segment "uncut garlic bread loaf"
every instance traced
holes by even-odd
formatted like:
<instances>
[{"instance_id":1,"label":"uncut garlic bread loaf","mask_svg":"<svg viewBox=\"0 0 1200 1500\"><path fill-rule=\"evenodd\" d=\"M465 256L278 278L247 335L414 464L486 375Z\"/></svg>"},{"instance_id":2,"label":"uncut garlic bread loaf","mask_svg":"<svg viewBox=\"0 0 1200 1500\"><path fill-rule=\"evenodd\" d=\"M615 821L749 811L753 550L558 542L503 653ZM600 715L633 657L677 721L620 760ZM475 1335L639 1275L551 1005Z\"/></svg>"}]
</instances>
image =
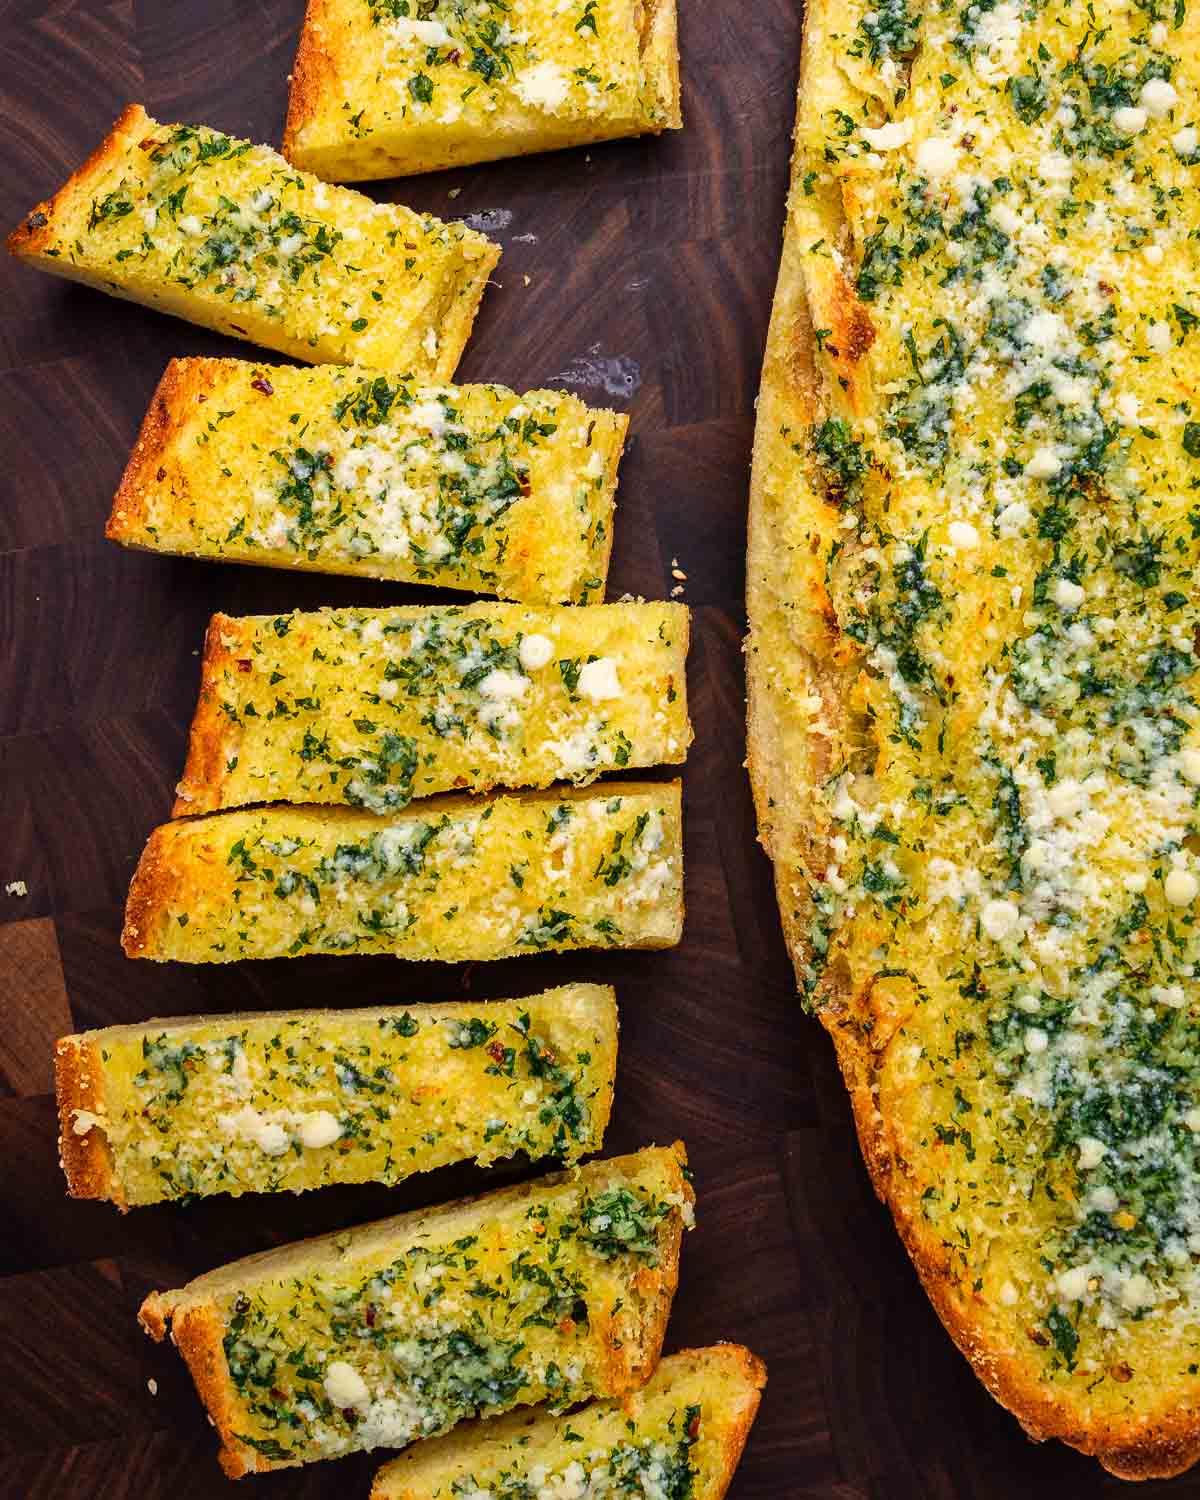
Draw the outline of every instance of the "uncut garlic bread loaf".
<instances>
[{"instance_id":1,"label":"uncut garlic bread loaf","mask_svg":"<svg viewBox=\"0 0 1200 1500\"><path fill-rule=\"evenodd\" d=\"M445 1436L412 1446L377 1473L370 1500L568 1500L613 1500L625 1496L657 1500L723 1500L756 1416L767 1373L763 1363L742 1346L722 1344L665 1356L645 1386L618 1400L599 1400L561 1416L545 1409L465 1424Z\"/></svg>"},{"instance_id":2,"label":"uncut garlic bread loaf","mask_svg":"<svg viewBox=\"0 0 1200 1500\"><path fill-rule=\"evenodd\" d=\"M361 364L439 380L451 378L467 341L488 276L499 258L499 247L465 227L334 187L298 171L276 152L203 126L158 123L132 103L116 121L109 135L50 200L39 204L7 239L10 252L39 268L311 362Z\"/></svg>"},{"instance_id":3,"label":"uncut garlic bread loaf","mask_svg":"<svg viewBox=\"0 0 1200 1500\"><path fill-rule=\"evenodd\" d=\"M224 359L171 360L150 405L107 523L107 536L126 546L233 562L426 583L537 603L585 602L603 598L611 545L617 469L629 420L623 414L589 407L566 392L534 391L520 395L498 385L427 385L398 374L368 374L354 367L285 368Z\"/></svg>"},{"instance_id":4,"label":"uncut garlic bread loaf","mask_svg":"<svg viewBox=\"0 0 1200 1500\"><path fill-rule=\"evenodd\" d=\"M467 7L456 0L309 0L294 68L282 153L297 165L333 182L390 177L681 127L675 0L492 0Z\"/></svg>"},{"instance_id":5,"label":"uncut garlic bread loaf","mask_svg":"<svg viewBox=\"0 0 1200 1500\"><path fill-rule=\"evenodd\" d=\"M154 830L129 889L122 943L128 957L217 963L311 953L392 955L411 959L478 960L581 947L666 947L679 942L683 922L681 784L612 782L601 787L490 797L446 796L386 817L344 808L277 806L173 822Z\"/></svg>"},{"instance_id":6,"label":"uncut garlic bread loaf","mask_svg":"<svg viewBox=\"0 0 1200 1500\"><path fill-rule=\"evenodd\" d=\"M525 999L328 1011L289 1011L158 1019L60 1038L55 1049L61 1159L72 1197L110 1200L120 1208L221 1193L300 1191L333 1183L393 1182L455 1161L473 1160L482 1165L520 1153L570 1162L600 1147L609 1116L617 1046L617 1010L612 989L594 985L571 985Z\"/></svg>"},{"instance_id":7,"label":"uncut garlic bread loaf","mask_svg":"<svg viewBox=\"0 0 1200 1500\"><path fill-rule=\"evenodd\" d=\"M834 1040L869 1168L945 1325L984 1382L1035 1438L1061 1438L1129 1479L1173 1475L1200 1458L1200 864L1200 594L1198 254L1200 215L1200 6L874 4L815 0L807 8L789 215L758 411L748 564L751 775L796 976Z\"/></svg>"},{"instance_id":8,"label":"uncut garlic bread loaf","mask_svg":"<svg viewBox=\"0 0 1200 1500\"><path fill-rule=\"evenodd\" d=\"M687 609L671 603L629 603L540 610L497 603L447 609L336 610L243 618L215 615L206 634L199 701L174 811L177 817L259 802L342 803L381 813L402 809L413 798L451 790L484 791L499 785L544 787L559 779L590 781L603 771L682 762L692 737L686 706Z\"/></svg>"},{"instance_id":9,"label":"uncut garlic bread loaf","mask_svg":"<svg viewBox=\"0 0 1200 1500\"><path fill-rule=\"evenodd\" d=\"M682 1143L609 1160L424 1212L412 1213L256 1255L203 1275L179 1290L152 1293L141 1306L140 1322L156 1340L170 1331L221 1439L221 1466L233 1478L443 1433L461 1420L543 1401L570 1404L597 1396L620 1396L646 1383L656 1365L677 1280L682 1231L692 1223L692 1195Z\"/></svg>"}]
</instances>

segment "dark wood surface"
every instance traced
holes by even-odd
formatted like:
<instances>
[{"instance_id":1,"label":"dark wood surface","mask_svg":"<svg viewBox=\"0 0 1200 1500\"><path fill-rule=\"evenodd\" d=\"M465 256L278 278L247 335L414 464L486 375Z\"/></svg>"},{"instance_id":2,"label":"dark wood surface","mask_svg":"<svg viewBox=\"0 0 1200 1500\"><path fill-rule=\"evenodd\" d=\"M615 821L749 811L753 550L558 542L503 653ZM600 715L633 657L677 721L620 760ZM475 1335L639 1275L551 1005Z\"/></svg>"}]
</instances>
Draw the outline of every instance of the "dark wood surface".
<instances>
[{"instance_id":1,"label":"dark wood surface","mask_svg":"<svg viewBox=\"0 0 1200 1500\"><path fill-rule=\"evenodd\" d=\"M695 620L689 679L697 739L685 776L688 922L682 947L667 954L541 956L487 966L407 965L372 959L313 959L194 969L126 962L117 946L123 895L147 832L167 815L195 695L198 648L208 614L438 598L428 591L127 555L102 539L103 520L143 410L167 358L241 348L189 326L7 264L0 268L0 886L23 879L26 897L0 895L0 1494L3 1500L207 1500L232 1493L180 1362L142 1337L133 1314L142 1295L247 1251L491 1184L519 1169L444 1171L400 1190L360 1189L136 1211L67 1201L56 1159L50 1047L64 1031L170 1013L524 994L573 977L617 984L623 1029L612 1151L684 1136L697 1174L699 1227L689 1240L667 1346L740 1339L768 1360L771 1381L733 1495L738 1500L814 1497L1076 1497L1119 1488L1089 1461L1056 1446L1034 1448L976 1383L938 1325L864 1173L827 1041L796 1005L743 769L742 554L753 406L778 253L799 38L800 0L682 0L684 133L410 180L380 191L445 216L486 215L506 250L459 374L523 387L558 383L631 412L609 593L666 597L677 557ZM8 228L85 156L127 100L140 99L157 118L201 121L260 140L278 139L302 0L0 0L0 218ZM376 1459L364 1457L244 1482L256 1497L364 1497ZM1171 1483L1172 1496L1200 1496L1200 1477Z\"/></svg>"}]
</instances>

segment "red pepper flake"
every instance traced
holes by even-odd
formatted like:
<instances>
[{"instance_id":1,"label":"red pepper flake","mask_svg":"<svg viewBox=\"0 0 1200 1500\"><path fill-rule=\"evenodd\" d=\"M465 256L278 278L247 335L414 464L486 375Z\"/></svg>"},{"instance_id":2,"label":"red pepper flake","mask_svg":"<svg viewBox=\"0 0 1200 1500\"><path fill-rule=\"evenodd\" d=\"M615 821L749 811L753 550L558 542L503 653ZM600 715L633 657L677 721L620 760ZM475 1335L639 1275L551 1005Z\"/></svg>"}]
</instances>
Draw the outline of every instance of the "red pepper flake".
<instances>
[{"instance_id":1,"label":"red pepper flake","mask_svg":"<svg viewBox=\"0 0 1200 1500\"><path fill-rule=\"evenodd\" d=\"M687 1431L688 1437L694 1441L698 1438L700 1431L700 1415L697 1413L692 1419Z\"/></svg>"},{"instance_id":2,"label":"red pepper flake","mask_svg":"<svg viewBox=\"0 0 1200 1500\"><path fill-rule=\"evenodd\" d=\"M252 670L252 663L250 659L238 659L238 671L248 673Z\"/></svg>"},{"instance_id":3,"label":"red pepper flake","mask_svg":"<svg viewBox=\"0 0 1200 1500\"><path fill-rule=\"evenodd\" d=\"M156 478L157 482L162 482L166 476L166 468L160 466L156 474Z\"/></svg>"},{"instance_id":4,"label":"red pepper flake","mask_svg":"<svg viewBox=\"0 0 1200 1500\"><path fill-rule=\"evenodd\" d=\"M377 1310L375 1304L368 1303L365 1310L365 1320L368 1327L373 1328L376 1322Z\"/></svg>"},{"instance_id":5,"label":"red pepper flake","mask_svg":"<svg viewBox=\"0 0 1200 1500\"><path fill-rule=\"evenodd\" d=\"M501 1064L505 1061L505 1049L502 1043L498 1041L492 1041L488 1046L486 1050L496 1063Z\"/></svg>"},{"instance_id":6,"label":"red pepper flake","mask_svg":"<svg viewBox=\"0 0 1200 1500\"><path fill-rule=\"evenodd\" d=\"M269 381L263 376L256 376L251 382L251 387L270 397L274 394L273 388Z\"/></svg>"}]
</instances>

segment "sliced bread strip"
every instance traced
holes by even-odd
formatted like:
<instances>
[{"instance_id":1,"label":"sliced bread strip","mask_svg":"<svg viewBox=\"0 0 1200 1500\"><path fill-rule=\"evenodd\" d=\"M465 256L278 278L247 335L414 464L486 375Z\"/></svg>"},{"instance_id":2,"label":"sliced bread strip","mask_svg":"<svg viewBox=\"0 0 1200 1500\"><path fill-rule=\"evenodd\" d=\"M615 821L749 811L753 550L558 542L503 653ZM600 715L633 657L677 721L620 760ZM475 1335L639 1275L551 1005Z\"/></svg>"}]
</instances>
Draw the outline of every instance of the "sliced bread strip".
<instances>
[{"instance_id":1,"label":"sliced bread strip","mask_svg":"<svg viewBox=\"0 0 1200 1500\"><path fill-rule=\"evenodd\" d=\"M555 780L592 781L600 772L683 761L692 736L685 702L689 612L678 604L629 603L539 610L496 603L449 609L336 610L243 618L215 615L205 641L200 696L174 812L178 816L264 802L344 804L386 814L417 798L452 790L485 791L497 786L545 787Z\"/></svg>"},{"instance_id":2,"label":"sliced bread strip","mask_svg":"<svg viewBox=\"0 0 1200 1500\"><path fill-rule=\"evenodd\" d=\"M610 1500L626 1496L685 1497L689 1500L719 1500L726 1494L755 1418L766 1379L765 1365L741 1345L721 1344L665 1356L646 1386L618 1400L599 1400L563 1415L549 1410L515 1412L491 1421L466 1424L447 1435L412 1447L378 1471L370 1500L537 1500L573 1496Z\"/></svg>"},{"instance_id":3,"label":"sliced bread strip","mask_svg":"<svg viewBox=\"0 0 1200 1500\"><path fill-rule=\"evenodd\" d=\"M274 151L202 126L158 123L138 104L130 104L92 155L49 200L38 204L7 239L9 251L39 268L311 362L354 363L442 380L451 377L467 341L488 276L499 258L499 247L460 223L446 223L395 204L377 204L350 189L331 187L301 172Z\"/></svg>"},{"instance_id":4,"label":"sliced bread strip","mask_svg":"<svg viewBox=\"0 0 1200 1500\"><path fill-rule=\"evenodd\" d=\"M55 1047L61 1159L72 1197L110 1200L120 1208L221 1193L300 1191L333 1183L392 1182L454 1162L472 1159L481 1165L519 1153L571 1162L601 1145L610 1113L617 1048L617 1010L612 988L580 983L524 999L330 1011L312 1010L159 1019L63 1037Z\"/></svg>"},{"instance_id":5,"label":"sliced bread strip","mask_svg":"<svg viewBox=\"0 0 1200 1500\"><path fill-rule=\"evenodd\" d=\"M107 522L107 536L127 547L246 564L426 583L542 604L599 601L603 596L610 552L617 471L629 419L557 391L514 392L502 386L428 384L398 373L370 373L346 364L295 368L228 359L192 358L170 361L147 412Z\"/></svg>"},{"instance_id":6,"label":"sliced bread strip","mask_svg":"<svg viewBox=\"0 0 1200 1500\"><path fill-rule=\"evenodd\" d=\"M601 787L483 798L439 797L387 817L345 808L275 806L168 823L153 831L130 888L122 941L129 957L218 963L312 953L380 954L423 959L489 959L551 949L672 946L680 938L683 916L680 783L611 783Z\"/></svg>"},{"instance_id":7,"label":"sliced bread strip","mask_svg":"<svg viewBox=\"0 0 1200 1500\"><path fill-rule=\"evenodd\" d=\"M495 7L426 0L418 9L400 0L309 0L293 71L283 154L296 164L332 182L399 176L681 127L676 0L569 0L551 5L541 0L515 0Z\"/></svg>"},{"instance_id":8,"label":"sliced bread strip","mask_svg":"<svg viewBox=\"0 0 1200 1500\"><path fill-rule=\"evenodd\" d=\"M180 1290L152 1293L141 1306L140 1321L155 1340L171 1332L221 1439L221 1464L231 1477L437 1435L463 1419L548 1400L563 1403L624 1394L645 1384L656 1365L677 1280L681 1237L694 1201L678 1143L610 1160L428 1211L413 1213L256 1255L201 1276Z\"/></svg>"}]
</instances>

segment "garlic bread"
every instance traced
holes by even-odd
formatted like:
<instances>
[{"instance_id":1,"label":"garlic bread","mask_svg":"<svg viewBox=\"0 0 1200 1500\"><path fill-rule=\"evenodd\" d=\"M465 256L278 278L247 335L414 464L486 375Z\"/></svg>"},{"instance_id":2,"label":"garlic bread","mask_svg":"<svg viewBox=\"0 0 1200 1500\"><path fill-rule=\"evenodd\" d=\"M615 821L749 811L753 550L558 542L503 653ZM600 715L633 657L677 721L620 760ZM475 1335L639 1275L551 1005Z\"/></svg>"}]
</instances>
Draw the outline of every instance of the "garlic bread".
<instances>
[{"instance_id":1,"label":"garlic bread","mask_svg":"<svg viewBox=\"0 0 1200 1500\"><path fill-rule=\"evenodd\" d=\"M488 0L467 7L456 0L309 0L293 71L282 153L298 166L332 182L392 177L681 127L675 0Z\"/></svg>"},{"instance_id":2,"label":"garlic bread","mask_svg":"<svg viewBox=\"0 0 1200 1500\"><path fill-rule=\"evenodd\" d=\"M984 1382L1036 1438L1060 1437L1130 1479L1175 1474L1200 1457L1200 1292L1192 1263L1200 1247L1199 819L1200 749L1197 565L1200 560L1200 425L1192 420L1200 309L1194 298L1200 199L1200 12L1193 6L841 4L817 0L807 8L791 198L756 429L748 569L751 774L797 980L834 1039L869 1168L943 1321Z\"/></svg>"},{"instance_id":3,"label":"garlic bread","mask_svg":"<svg viewBox=\"0 0 1200 1500\"><path fill-rule=\"evenodd\" d=\"M565 392L534 391L519 395L499 385L421 385L402 375L370 374L353 367L284 368L223 359L172 360L152 400L114 503L106 535L127 547L232 562L432 584L537 603L585 602L603 597L611 545L617 471L628 421L623 414L592 408Z\"/></svg>"},{"instance_id":4,"label":"garlic bread","mask_svg":"<svg viewBox=\"0 0 1200 1500\"><path fill-rule=\"evenodd\" d=\"M220 1462L233 1478L440 1434L464 1419L548 1400L564 1405L598 1396L621 1396L645 1384L656 1365L677 1281L681 1235L693 1218L684 1147L678 1143L604 1161L475 1198L267 1251L203 1275L179 1290L150 1294L139 1312L145 1330L160 1341L168 1331L186 1362L221 1441Z\"/></svg>"},{"instance_id":5,"label":"garlic bread","mask_svg":"<svg viewBox=\"0 0 1200 1500\"><path fill-rule=\"evenodd\" d=\"M414 799L446 791L548 785L555 780L592 781L600 772L682 762L691 739L686 702L687 608L675 603L628 603L536 610L501 603L452 608L351 609L242 618L214 616L204 646L200 697L173 814L181 816L261 802L340 803L386 814Z\"/></svg>"},{"instance_id":6,"label":"garlic bread","mask_svg":"<svg viewBox=\"0 0 1200 1500\"><path fill-rule=\"evenodd\" d=\"M612 988L581 983L524 999L327 1011L290 1011L158 1019L62 1037L55 1048L61 1158L71 1197L110 1200L120 1208L222 1193L301 1191L334 1183L378 1181L390 1184L449 1163L472 1159L481 1165L519 1153L569 1162L600 1147L610 1112L617 1043L617 1013Z\"/></svg>"},{"instance_id":7,"label":"garlic bread","mask_svg":"<svg viewBox=\"0 0 1200 1500\"><path fill-rule=\"evenodd\" d=\"M276 806L177 821L155 829L138 864L128 898L122 943L128 957L201 963L308 954L387 954L411 959L478 960L581 947L666 947L679 942L683 917L680 783L612 783L601 787L475 798L459 795L436 798L387 817L345 808Z\"/></svg>"},{"instance_id":8,"label":"garlic bread","mask_svg":"<svg viewBox=\"0 0 1200 1500\"><path fill-rule=\"evenodd\" d=\"M451 378L470 333L488 276L499 258L499 247L468 228L328 185L298 171L274 151L202 126L158 123L132 103L115 122L109 135L54 196L31 211L6 241L11 253L39 268L307 361L366 365L432 379Z\"/></svg>"},{"instance_id":9,"label":"garlic bread","mask_svg":"<svg viewBox=\"0 0 1200 1500\"><path fill-rule=\"evenodd\" d=\"M378 1471L370 1500L533 1500L540 1496L616 1500L617 1496L685 1497L689 1500L723 1500L756 1416L767 1373L761 1361L742 1346L720 1344L665 1356L646 1385L619 1400L599 1400L560 1416L546 1409L465 1424L445 1436L411 1447Z\"/></svg>"}]
</instances>

